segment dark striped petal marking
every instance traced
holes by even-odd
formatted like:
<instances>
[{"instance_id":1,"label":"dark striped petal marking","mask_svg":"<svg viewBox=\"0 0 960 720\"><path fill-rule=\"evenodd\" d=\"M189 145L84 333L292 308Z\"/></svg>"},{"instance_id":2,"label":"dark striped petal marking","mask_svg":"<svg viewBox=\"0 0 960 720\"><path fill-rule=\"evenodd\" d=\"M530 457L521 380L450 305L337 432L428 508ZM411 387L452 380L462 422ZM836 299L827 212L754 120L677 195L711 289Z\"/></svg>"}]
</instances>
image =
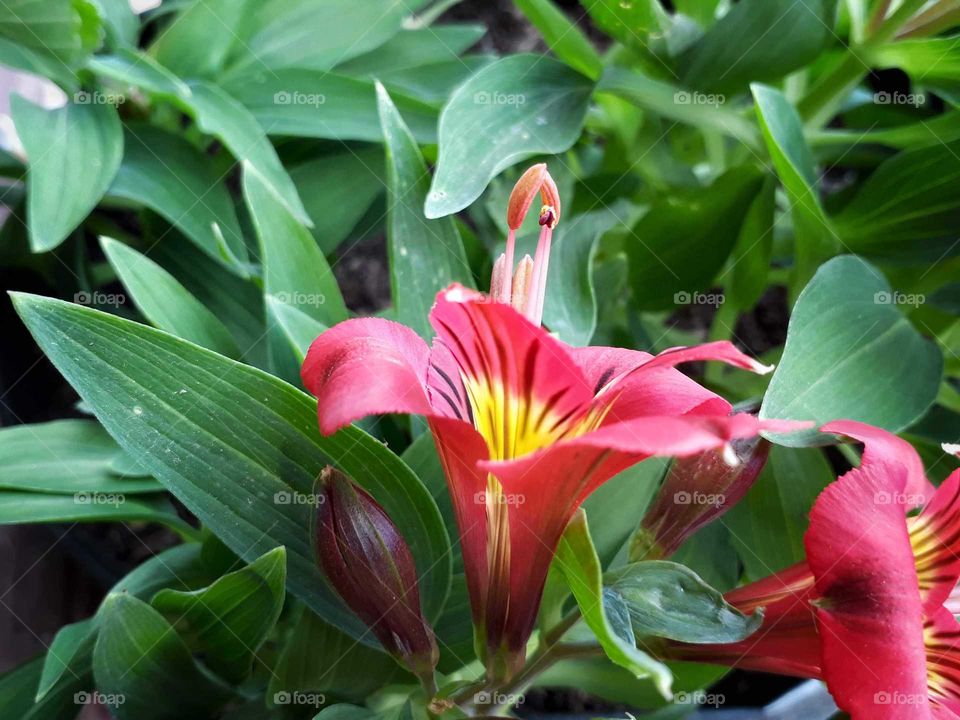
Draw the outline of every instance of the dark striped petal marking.
<instances>
[{"instance_id":1,"label":"dark striped petal marking","mask_svg":"<svg viewBox=\"0 0 960 720\"><path fill-rule=\"evenodd\" d=\"M908 527L915 558L919 585L925 608L929 613L941 606L955 589L960 578L960 471L955 471L937 490L932 500L919 515L908 520Z\"/></svg>"}]
</instances>

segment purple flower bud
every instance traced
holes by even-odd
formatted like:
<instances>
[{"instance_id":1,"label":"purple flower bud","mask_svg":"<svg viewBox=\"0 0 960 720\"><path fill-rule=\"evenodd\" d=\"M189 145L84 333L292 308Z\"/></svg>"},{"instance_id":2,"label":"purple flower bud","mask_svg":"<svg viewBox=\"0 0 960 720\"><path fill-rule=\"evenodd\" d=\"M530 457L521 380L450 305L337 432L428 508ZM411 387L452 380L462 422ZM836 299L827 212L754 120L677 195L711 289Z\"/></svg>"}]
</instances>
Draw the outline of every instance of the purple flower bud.
<instances>
[{"instance_id":1,"label":"purple flower bud","mask_svg":"<svg viewBox=\"0 0 960 720\"><path fill-rule=\"evenodd\" d=\"M758 477L768 458L770 443L758 437L735 441L722 450L713 450L694 456L676 460L631 542L630 557L632 561L664 558L673 554L683 542L708 523L717 518L742 499Z\"/></svg>"},{"instance_id":2,"label":"purple flower bud","mask_svg":"<svg viewBox=\"0 0 960 720\"><path fill-rule=\"evenodd\" d=\"M318 478L317 489L319 496L316 527L316 544L319 561L328 578L343 600L371 630L385 648L402 664L423 680L431 682L438 657L438 651L433 631L422 615L414 560L407 544L385 511L371 496L342 473L328 466Z\"/></svg>"}]
</instances>

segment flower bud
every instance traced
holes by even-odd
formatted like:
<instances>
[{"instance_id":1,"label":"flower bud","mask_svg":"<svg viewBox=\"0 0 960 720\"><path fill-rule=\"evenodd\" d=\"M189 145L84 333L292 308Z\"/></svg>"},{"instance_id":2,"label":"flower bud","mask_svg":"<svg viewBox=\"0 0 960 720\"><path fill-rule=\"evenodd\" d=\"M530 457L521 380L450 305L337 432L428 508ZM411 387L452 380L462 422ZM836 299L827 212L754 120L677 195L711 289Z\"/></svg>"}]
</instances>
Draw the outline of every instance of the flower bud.
<instances>
[{"instance_id":1,"label":"flower bud","mask_svg":"<svg viewBox=\"0 0 960 720\"><path fill-rule=\"evenodd\" d=\"M432 629L422 615L414 560L407 544L387 514L371 496L342 473L328 466L317 480L318 505L315 535L319 561L330 582L347 605L368 626L387 651L418 677L431 682L438 657L438 650Z\"/></svg>"},{"instance_id":2,"label":"flower bud","mask_svg":"<svg viewBox=\"0 0 960 720\"><path fill-rule=\"evenodd\" d=\"M672 555L686 539L741 500L756 480L764 466L769 455L770 443L758 437L735 441L723 448L676 460L631 542L630 561L660 559Z\"/></svg>"}]
</instances>

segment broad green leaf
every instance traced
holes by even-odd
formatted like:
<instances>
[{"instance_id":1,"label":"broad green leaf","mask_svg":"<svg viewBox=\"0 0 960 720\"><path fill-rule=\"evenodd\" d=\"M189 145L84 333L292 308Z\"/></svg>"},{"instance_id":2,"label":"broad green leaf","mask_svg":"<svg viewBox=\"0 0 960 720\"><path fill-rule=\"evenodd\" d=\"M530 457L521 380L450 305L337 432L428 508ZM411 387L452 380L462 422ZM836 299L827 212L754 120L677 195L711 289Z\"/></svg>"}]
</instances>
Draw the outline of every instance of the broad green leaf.
<instances>
[{"instance_id":1,"label":"broad green leaf","mask_svg":"<svg viewBox=\"0 0 960 720\"><path fill-rule=\"evenodd\" d=\"M610 573L605 579L607 586L621 596L628 609L634 633L638 636L648 636L692 643L729 643L744 640L759 628L763 618L761 611L748 617L725 601L722 594L705 583L697 574L680 564L666 561L650 561L631 564Z\"/></svg>"},{"instance_id":2,"label":"broad green leaf","mask_svg":"<svg viewBox=\"0 0 960 720\"><path fill-rule=\"evenodd\" d=\"M221 677L232 683L239 683L249 674L257 652L273 628L282 610L285 594L286 554L284 548L280 547L266 554L246 567L221 577L209 587L189 592L165 589L156 594L151 602L152 606L169 617L186 623L195 635L206 664Z\"/></svg>"},{"instance_id":3,"label":"broad green leaf","mask_svg":"<svg viewBox=\"0 0 960 720\"><path fill-rule=\"evenodd\" d=\"M671 674L668 668L637 648L635 636L632 629L628 610L618 595L607 592L603 586L602 571L589 531L585 512L580 509L569 524L559 544L555 561L564 574L585 621L596 637L607 656L612 662L627 669L637 678L650 678L664 697L670 697Z\"/></svg>"},{"instance_id":4,"label":"broad green leaf","mask_svg":"<svg viewBox=\"0 0 960 720\"><path fill-rule=\"evenodd\" d=\"M774 446L767 464L759 477L744 499L719 521L728 528L749 580L759 580L804 559L805 555L803 536L808 526L808 515L817 496L836 477L821 450L814 448L787 448Z\"/></svg>"},{"instance_id":5,"label":"broad green leaf","mask_svg":"<svg viewBox=\"0 0 960 720\"><path fill-rule=\"evenodd\" d=\"M327 327L296 307L279 300L275 296L267 295L266 302L269 316L280 326L290 343L292 349L299 363L302 363L311 344Z\"/></svg>"},{"instance_id":6,"label":"broad green leaf","mask_svg":"<svg viewBox=\"0 0 960 720\"><path fill-rule=\"evenodd\" d=\"M87 216L100 200L116 174L123 154L123 135L116 109L107 103L76 104L70 103L59 109L47 111L18 96L13 96L11 106L13 119L29 160L28 178L27 213L31 249L37 253L56 248Z\"/></svg>"},{"instance_id":7,"label":"broad green leaf","mask_svg":"<svg viewBox=\"0 0 960 720\"><path fill-rule=\"evenodd\" d=\"M101 243L104 253L139 310L154 326L231 358L237 358L240 354L236 344L229 332L213 313L195 298L168 272L152 260L138 251L115 240L103 237Z\"/></svg>"},{"instance_id":8,"label":"broad green leaf","mask_svg":"<svg viewBox=\"0 0 960 720\"><path fill-rule=\"evenodd\" d=\"M238 161L249 165L279 202L304 224L311 224L294 185L279 159L263 128L246 109L219 86L199 81L185 83L149 56L132 51L123 50L113 55L96 57L88 65L94 72L119 82L133 84L152 94L175 103L194 118L200 130L218 138Z\"/></svg>"},{"instance_id":9,"label":"broad green leaf","mask_svg":"<svg viewBox=\"0 0 960 720\"><path fill-rule=\"evenodd\" d=\"M627 239L627 250L630 263L630 279L635 304L642 309L670 309L697 301L701 291L707 289L722 268L737 242L742 222L760 186L760 179L750 168L740 167L729 171L715 180L709 188L692 190L659 201L640 219Z\"/></svg>"},{"instance_id":10,"label":"broad green leaf","mask_svg":"<svg viewBox=\"0 0 960 720\"><path fill-rule=\"evenodd\" d=\"M34 704L34 694L40 676L43 658L38 658L21 665L0 676L0 713L5 718L15 718L19 720L74 720L79 710L78 700L82 702L85 698L76 696L93 687L88 666L81 677L72 677L43 699Z\"/></svg>"},{"instance_id":11,"label":"broad green leaf","mask_svg":"<svg viewBox=\"0 0 960 720\"><path fill-rule=\"evenodd\" d=\"M429 171L416 143L383 86L378 84L378 108L385 139L388 185L387 232L392 292L397 321L415 329L426 341L433 337L434 332L429 322L429 313L439 291L456 281L468 286L474 285L459 233L451 217L427 220L423 217L423 209L430 187Z\"/></svg>"},{"instance_id":12,"label":"broad green leaf","mask_svg":"<svg viewBox=\"0 0 960 720\"><path fill-rule=\"evenodd\" d=\"M73 91L77 90L79 86L79 80L73 70L58 59L49 55L31 49L5 37L0 36L0 64L15 69L20 70L51 79L65 89Z\"/></svg>"},{"instance_id":13,"label":"broad green leaf","mask_svg":"<svg viewBox=\"0 0 960 720\"><path fill-rule=\"evenodd\" d=\"M516 0L515 4L539 31L547 44L558 58L575 70L594 80L599 79L603 68L601 59L591 42L575 24L560 10L556 7L552 0ZM596 19L600 3L595 0L587 0L588 12L592 6L597 7L592 13Z\"/></svg>"},{"instance_id":14,"label":"broad green leaf","mask_svg":"<svg viewBox=\"0 0 960 720\"><path fill-rule=\"evenodd\" d=\"M702 98L703 102L693 102L694 96L688 91L674 85L647 77L641 73L615 66L606 68L597 89L623 98L643 109L648 110L670 120L694 126L702 129L715 130L738 140L752 147L759 147L760 141L755 125L739 113L726 107L719 96L709 96Z\"/></svg>"},{"instance_id":15,"label":"broad green leaf","mask_svg":"<svg viewBox=\"0 0 960 720\"><path fill-rule=\"evenodd\" d=\"M194 661L187 647L171 625L155 610L142 601L126 594L112 594L104 601L99 635L94 650L94 673L98 690L108 696L116 696L120 701L110 710L118 720L176 720L188 717L209 717L229 699L230 691L203 673Z\"/></svg>"},{"instance_id":16,"label":"broad green leaf","mask_svg":"<svg viewBox=\"0 0 960 720\"><path fill-rule=\"evenodd\" d=\"M483 68L496 61L496 56L484 54L474 54L455 59L437 62L412 68L403 68L379 73L377 77L393 94L395 100L399 105L407 97L435 106L440 106L453 94L454 90ZM419 118L412 115L411 110L405 110L403 114L416 138L421 142L436 142L436 117L428 128L421 128L418 124Z\"/></svg>"},{"instance_id":17,"label":"broad green leaf","mask_svg":"<svg viewBox=\"0 0 960 720\"><path fill-rule=\"evenodd\" d=\"M614 205L606 209L594 211L563 220L558 227L553 239L543 318L544 324L564 341L577 346L589 344L597 324L597 304L594 286L594 259L599 239L608 230L615 226L628 213L625 208Z\"/></svg>"},{"instance_id":18,"label":"broad green leaf","mask_svg":"<svg viewBox=\"0 0 960 720\"><path fill-rule=\"evenodd\" d=\"M383 152L379 146L356 149L349 147L346 151L320 157L290 168L290 174L314 223L312 234L324 254L330 254L348 237L385 188Z\"/></svg>"},{"instance_id":19,"label":"broad green leaf","mask_svg":"<svg viewBox=\"0 0 960 720\"><path fill-rule=\"evenodd\" d=\"M65 522L115 522L134 521L159 523L185 534L192 534L192 528L178 517L171 503L164 498L128 498L123 493L108 491L81 491L71 495L10 491L0 491L0 525Z\"/></svg>"},{"instance_id":20,"label":"broad green leaf","mask_svg":"<svg viewBox=\"0 0 960 720\"><path fill-rule=\"evenodd\" d=\"M81 492L123 493L128 494L161 491L162 487L153 479L119 477L114 468L114 461L122 450L99 424L90 420L59 420L45 423L19 425L0 430L0 488L14 490L27 490L36 492L71 494Z\"/></svg>"},{"instance_id":21,"label":"broad green leaf","mask_svg":"<svg viewBox=\"0 0 960 720\"><path fill-rule=\"evenodd\" d=\"M815 59L827 43L835 38L833 31L836 0L742 0L732 6L729 12L712 26L705 35L682 55L679 62L681 78L685 85L710 92L731 93L745 91L749 82L777 80Z\"/></svg>"},{"instance_id":22,"label":"broad green leaf","mask_svg":"<svg viewBox=\"0 0 960 720\"><path fill-rule=\"evenodd\" d=\"M214 81L225 65L229 55L238 41L236 32L244 16L249 10L250 0L193 0L168 23L150 47L150 54L162 65L181 77L210 79Z\"/></svg>"},{"instance_id":23,"label":"broad green leaf","mask_svg":"<svg viewBox=\"0 0 960 720\"><path fill-rule=\"evenodd\" d=\"M621 0L583 0L582 4L597 27L624 45L631 46L645 47L648 33L660 28L660 17L663 11L659 6L657 0L629 0L625 3Z\"/></svg>"},{"instance_id":24,"label":"broad green leaf","mask_svg":"<svg viewBox=\"0 0 960 720\"><path fill-rule=\"evenodd\" d=\"M334 625L370 644L369 634L331 590L315 563L309 532L313 481L326 464L333 462L375 496L400 529L411 548L422 577L421 595L427 617L435 617L443 607L450 579L449 540L435 503L413 474L392 452L362 431L350 426L327 438L320 437L316 424L316 403L311 398L262 371L235 362L157 330L93 310L46 298L18 294L14 299L20 314L43 350L94 411L109 432L233 551L248 562L282 544L288 552L288 589Z\"/></svg>"},{"instance_id":25,"label":"broad green leaf","mask_svg":"<svg viewBox=\"0 0 960 720\"><path fill-rule=\"evenodd\" d=\"M96 620L92 618L63 626L58 632L50 644L44 659L41 676L36 688L36 700L41 701L67 673L75 677L89 672L91 668L91 658L96 638L97 628Z\"/></svg>"},{"instance_id":26,"label":"broad green leaf","mask_svg":"<svg viewBox=\"0 0 960 720\"><path fill-rule=\"evenodd\" d=\"M753 200L741 226L738 238L731 257L731 268L719 278L726 281L726 293L737 308L747 309L753 307L766 289L773 247L775 211L776 207L775 196L776 183L772 177L767 177L760 191Z\"/></svg>"},{"instance_id":27,"label":"broad green leaf","mask_svg":"<svg viewBox=\"0 0 960 720\"><path fill-rule=\"evenodd\" d=\"M304 701L313 693L362 700L396 676L400 675L397 663L387 655L374 651L341 632L304 607L295 618L279 656L267 690L267 700L269 705L284 705L285 696L290 697L295 693L304 693Z\"/></svg>"},{"instance_id":28,"label":"broad green leaf","mask_svg":"<svg viewBox=\"0 0 960 720\"><path fill-rule=\"evenodd\" d=\"M286 68L305 68L324 71L339 63L377 48L401 30L403 19L415 12L424 0L369 0L359 4L352 0L265 0L249 4L243 21L237 31L238 39L226 74L233 77L248 75L253 71L276 71Z\"/></svg>"},{"instance_id":29,"label":"broad green leaf","mask_svg":"<svg viewBox=\"0 0 960 720\"><path fill-rule=\"evenodd\" d=\"M835 233L819 202L816 174L812 155L804 137L801 121L797 112L780 91L761 85L752 85L752 89L758 118L766 144L778 176L787 193L794 227L794 291L798 290L813 274L817 266L836 252L838 245Z\"/></svg>"},{"instance_id":30,"label":"broad green leaf","mask_svg":"<svg viewBox=\"0 0 960 720\"><path fill-rule=\"evenodd\" d=\"M337 704L324 710L315 716L313 720L373 720L379 716L369 708L345 704Z\"/></svg>"},{"instance_id":31,"label":"broad green leaf","mask_svg":"<svg viewBox=\"0 0 960 720\"><path fill-rule=\"evenodd\" d=\"M96 3L89 0L5 0L0 6L0 34L38 53L50 56L67 65L75 64L95 50L99 44L101 27L100 18Z\"/></svg>"},{"instance_id":32,"label":"broad green leaf","mask_svg":"<svg viewBox=\"0 0 960 720\"><path fill-rule=\"evenodd\" d=\"M260 243L265 292L286 304L296 307L320 322L329 326L347 318L347 311L333 272L308 229L286 210L269 191L258 175L245 165L243 179L244 194Z\"/></svg>"},{"instance_id":33,"label":"broad green leaf","mask_svg":"<svg viewBox=\"0 0 960 720\"><path fill-rule=\"evenodd\" d=\"M247 251L229 192L206 156L180 137L147 125L128 125L125 129L124 158L107 195L142 204L152 209L178 228L211 258L242 274L243 270L238 266L247 262Z\"/></svg>"},{"instance_id":34,"label":"broad green leaf","mask_svg":"<svg viewBox=\"0 0 960 720\"><path fill-rule=\"evenodd\" d=\"M856 256L842 256L825 263L802 292L793 309L782 358L771 380L759 414L763 418L813 420L820 424L840 418L870 423L893 432L902 430L923 415L936 398L944 362L938 347L921 336L898 307L912 298L892 289L879 270ZM795 445L824 442L825 438L812 430L779 437L778 442ZM876 384L878 378L895 392L878 392Z\"/></svg>"},{"instance_id":35,"label":"broad green leaf","mask_svg":"<svg viewBox=\"0 0 960 720\"><path fill-rule=\"evenodd\" d=\"M132 46L136 44L140 28L140 22L138 16L134 12L129 0L90 0L93 4L97 6L109 40L112 45L117 47Z\"/></svg>"},{"instance_id":36,"label":"broad green leaf","mask_svg":"<svg viewBox=\"0 0 960 720\"><path fill-rule=\"evenodd\" d=\"M486 32L486 27L478 24L458 24L442 25L438 24L425 28L403 29L384 44L372 51L338 64L335 71L339 74L382 79L385 72L389 73L420 68L426 65L457 60L460 54L476 43Z\"/></svg>"},{"instance_id":37,"label":"broad green leaf","mask_svg":"<svg viewBox=\"0 0 960 720\"><path fill-rule=\"evenodd\" d=\"M537 153L559 153L568 149L580 137L593 84L590 80L557 61L534 55L520 54L504 58L484 68L457 89L441 113L439 132L439 162L425 206L425 215L431 219L451 214L466 207L479 197L491 179L504 169Z\"/></svg>"},{"instance_id":38,"label":"broad green leaf","mask_svg":"<svg viewBox=\"0 0 960 720\"><path fill-rule=\"evenodd\" d=\"M259 72L251 76L239 77L225 84L225 88L239 100L270 134L329 139L380 142L383 138L377 114L376 92L373 80L346 76L330 72L299 69L290 69L273 72ZM419 142L436 142L437 110L414 99L397 96L394 100Z\"/></svg>"},{"instance_id":39,"label":"broad green leaf","mask_svg":"<svg viewBox=\"0 0 960 720\"><path fill-rule=\"evenodd\" d=\"M955 191L960 174L960 140L949 143L902 152L885 161L867 178L854 197L834 219L834 224L845 246L855 252L870 255L907 257L915 262L923 258L936 263L950 253L956 254L956 229L960 220L960 198Z\"/></svg>"}]
</instances>

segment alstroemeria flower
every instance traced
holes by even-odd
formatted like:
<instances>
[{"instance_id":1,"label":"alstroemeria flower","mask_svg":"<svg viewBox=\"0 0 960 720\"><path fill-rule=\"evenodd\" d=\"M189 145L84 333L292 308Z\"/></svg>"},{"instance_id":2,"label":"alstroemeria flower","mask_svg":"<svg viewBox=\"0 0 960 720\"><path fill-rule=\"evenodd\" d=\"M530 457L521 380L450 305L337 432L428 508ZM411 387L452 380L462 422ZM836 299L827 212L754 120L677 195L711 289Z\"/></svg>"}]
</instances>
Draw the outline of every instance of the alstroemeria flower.
<instances>
[{"instance_id":1,"label":"alstroemeria flower","mask_svg":"<svg viewBox=\"0 0 960 720\"><path fill-rule=\"evenodd\" d=\"M926 480L920 458L910 444L882 430L858 422L840 421L824 425L823 431L846 435L866 443L862 463L825 488L814 505L805 539L807 560L782 572L729 593L726 599L744 612L765 606L764 624L755 636L736 644L713 646L674 645L668 653L671 657L712 662L825 680L838 705L856 720L909 720L960 718L960 624L944 605L960 578L960 471L955 471L937 490ZM921 505L918 515L910 512Z\"/></svg>"},{"instance_id":2,"label":"alstroemeria flower","mask_svg":"<svg viewBox=\"0 0 960 720\"><path fill-rule=\"evenodd\" d=\"M383 319L351 319L326 331L311 346L301 371L305 385L318 399L319 428L326 434L370 414L405 413L427 417L451 492L460 535L478 649L492 677L509 677L523 662L525 645L533 630L547 571L564 529L577 508L592 491L621 470L652 455L688 456L757 434L761 428L787 430L797 425L762 421L748 414L731 415L731 405L674 369L678 363L716 359L752 371L768 370L726 342L669 350L655 357L643 352L603 347L576 348L563 344L539 326L540 295L526 295L532 313L522 314L514 306L455 284L439 293L429 318L437 334L430 348L412 329ZM540 214L548 230L558 214L548 206ZM540 188L535 184L520 189L532 197ZM548 232L541 264L549 251Z\"/></svg>"}]
</instances>

